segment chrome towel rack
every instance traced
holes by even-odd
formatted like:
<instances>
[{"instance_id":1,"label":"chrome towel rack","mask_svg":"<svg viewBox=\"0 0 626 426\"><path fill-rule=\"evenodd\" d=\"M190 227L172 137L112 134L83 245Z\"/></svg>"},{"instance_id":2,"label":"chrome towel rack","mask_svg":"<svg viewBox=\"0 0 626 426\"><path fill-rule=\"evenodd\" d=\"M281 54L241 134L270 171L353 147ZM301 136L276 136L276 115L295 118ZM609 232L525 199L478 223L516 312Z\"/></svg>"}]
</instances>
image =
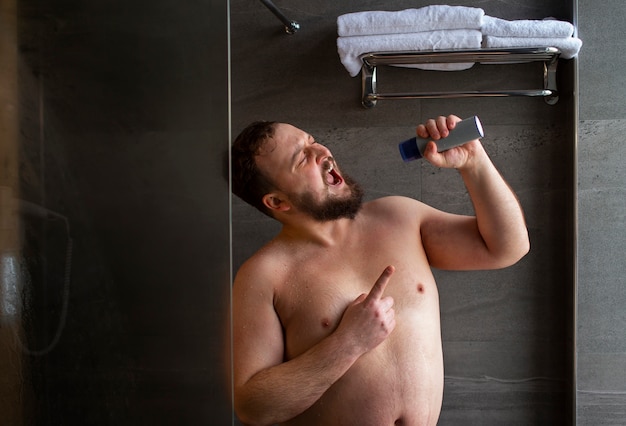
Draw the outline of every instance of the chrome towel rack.
<instances>
[{"instance_id":1,"label":"chrome towel rack","mask_svg":"<svg viewBox=\"0 0 626 426\"><path fill-rule=\"evenodd\" d=\"M528 96L543 97L546 103L553 105L557 103L559 98L557 89L556 74L560 50L553 47L525 47L523 48L492 48L425 51L375 52L367 53L359 56L363 63L361 71L362 79L362 103L364 107L371 108L375 106L378 100L393 99L406 99L488 97ZM430 64L463 63L489 63L508 64L543 61L543 88L534 90L459 91L449 92L384 93L376 92L377 80L377 67L383 65L407 65Z\"/></svg>"}]
</instances>

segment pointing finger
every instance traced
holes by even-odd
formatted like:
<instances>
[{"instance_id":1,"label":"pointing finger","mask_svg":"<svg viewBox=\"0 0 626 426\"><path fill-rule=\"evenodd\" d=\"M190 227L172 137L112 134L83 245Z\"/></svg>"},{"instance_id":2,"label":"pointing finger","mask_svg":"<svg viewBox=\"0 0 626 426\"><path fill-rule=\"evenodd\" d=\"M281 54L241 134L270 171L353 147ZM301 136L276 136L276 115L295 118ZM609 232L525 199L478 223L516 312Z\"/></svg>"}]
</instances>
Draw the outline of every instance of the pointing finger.
<instances>
[{"instance_id":1,"label":"pointing finger","mask_svg":"<svg viewBox=\"0 0 626 426\"><path fill-rule=\"evenodd\" d=\"M366 299L367 300L380 299L389 281L392 274L394 273L395 269L392 265L385 267L385 269L372 288Z\"/></svg>"}]
</instances>

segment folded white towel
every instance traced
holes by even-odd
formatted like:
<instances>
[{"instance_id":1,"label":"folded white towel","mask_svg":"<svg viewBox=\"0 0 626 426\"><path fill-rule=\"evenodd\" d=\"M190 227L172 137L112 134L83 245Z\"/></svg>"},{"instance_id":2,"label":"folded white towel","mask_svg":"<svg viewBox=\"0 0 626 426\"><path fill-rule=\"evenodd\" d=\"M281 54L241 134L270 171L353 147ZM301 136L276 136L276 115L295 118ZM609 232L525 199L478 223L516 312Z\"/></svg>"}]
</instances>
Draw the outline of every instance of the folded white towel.
<instances>
[{"instance_id":1,"label":"folded white towel","mask_svg":"<svg viewBox=\"0 0 626 426\"><path fill-rule=\"evenodd\" d=\"M561 52L561 58L566 59L570 59L576 56L582 46L582 41L579 39L574 37L554 38L546 38L506 37L502 37L486 36L484 41L487 48L499 48L522 47L557 47Z\"/></svg>"},{"instance_id":2,"label":"folded white towel","mask_svg":"<svg viewBox=\"0 0 626 426\"><path fill-rule=\"evenodd\" d=\"M510 21L485 15L483 19L483 24L481 30L483 34L488 36L509 37L531 37L554 38L561 38L572 37L574 30L574 26L568 22L550 19L538 20L518 20Z\"/></svg>"},{"instance_id":3,"label":"folded white towel","mask_svg":"<svg viewBox=\"0 0 626 426\"><path fill-rule=\"evenodd\" d=\"M370 52L388 52L434 50L459 49L477 49L481 47L482 33L478 30L441 30L437 31L367 36L338 37L337 42L338 51L341 61L352 77L358 75L362 66L360 55ZM465 64L421 64L414 67L422 69L447 70L460 70L470 68L474 63Z\"/></svg>"},{"instance_id":4,"label":"folded white towel","mask_svg":"<svg viewBox=\"0 0 626 426\"><path fill-rule=\"evenodd\" d=\"M463 6L432 5L417 9L409 9L391 12L385 11L370 11L350 13L337 17L338 36L353 36L421 32L446 29L480 29L484 13L483 9Z\"/></svg>"}]
</instances>

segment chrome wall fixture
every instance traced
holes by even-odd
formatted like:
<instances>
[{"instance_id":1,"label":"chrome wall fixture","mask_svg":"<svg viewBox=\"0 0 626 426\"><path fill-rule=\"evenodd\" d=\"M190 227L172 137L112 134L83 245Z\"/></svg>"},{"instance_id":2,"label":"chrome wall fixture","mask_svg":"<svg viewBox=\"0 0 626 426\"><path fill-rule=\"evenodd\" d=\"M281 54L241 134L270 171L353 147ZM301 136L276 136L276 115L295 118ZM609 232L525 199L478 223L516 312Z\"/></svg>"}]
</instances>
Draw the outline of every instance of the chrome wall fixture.
<instances>
[{"instance_id":1,"label":"chrome wall fixture","mask_svg":"<svg viewBox=\"0 0 626 426\"><path fill-rule=\"evenodd\" d=\"M296 33L300 29L300 25L296 21L290 20L283 14L281 10L277 8L271 0L261 0L262 3L283 23L284 27L286 33L291 35Z\"/></svg>"},{"instance_id":2,"label":"chrome wall fixture","mask_svg":"<svg viewBox=\"0 0 626 426\"><path fill-rule=\"evenodd\" d=\"M556 74L560 51L553 47L535 47L531 48L511 48L503 49L499 48L465 49L430 51L372 52L364 54L360 56L363 63L361 72L362 78L362 103L365 108L373 108L378 100L391 99L488 97L531 96L544 97L546 103L553 105L557 103L559 98L557 89ZM536 62L543 61L543 88L532 90L457 91L451 92L377 93L377 67L381 65L407 65L430 64L470 63L474 62L485 64L491 63L506 64L513 64L523 62Z\"/></svg>"}]
</instances>

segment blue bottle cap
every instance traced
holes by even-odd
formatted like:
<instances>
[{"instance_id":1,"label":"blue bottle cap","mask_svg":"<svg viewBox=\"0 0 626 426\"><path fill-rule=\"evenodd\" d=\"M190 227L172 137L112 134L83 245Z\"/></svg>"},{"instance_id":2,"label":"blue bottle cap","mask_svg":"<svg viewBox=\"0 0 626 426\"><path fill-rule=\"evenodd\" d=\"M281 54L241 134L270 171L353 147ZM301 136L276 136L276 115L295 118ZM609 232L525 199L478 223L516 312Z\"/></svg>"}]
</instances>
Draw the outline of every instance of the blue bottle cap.
<instances>
[{"instance_id":1,"label":"blue bottle cap","mask_svg":"<svg viewBox=\"0 0 626 426\"><path fill-rule=\"evenodd\" d=\"M399 144L400 153L404 161L407 162L415 160L422 158L422 156L418 148L417 143L417 137L412 138L407 140Z\"/></svg>"}]
</instances>

